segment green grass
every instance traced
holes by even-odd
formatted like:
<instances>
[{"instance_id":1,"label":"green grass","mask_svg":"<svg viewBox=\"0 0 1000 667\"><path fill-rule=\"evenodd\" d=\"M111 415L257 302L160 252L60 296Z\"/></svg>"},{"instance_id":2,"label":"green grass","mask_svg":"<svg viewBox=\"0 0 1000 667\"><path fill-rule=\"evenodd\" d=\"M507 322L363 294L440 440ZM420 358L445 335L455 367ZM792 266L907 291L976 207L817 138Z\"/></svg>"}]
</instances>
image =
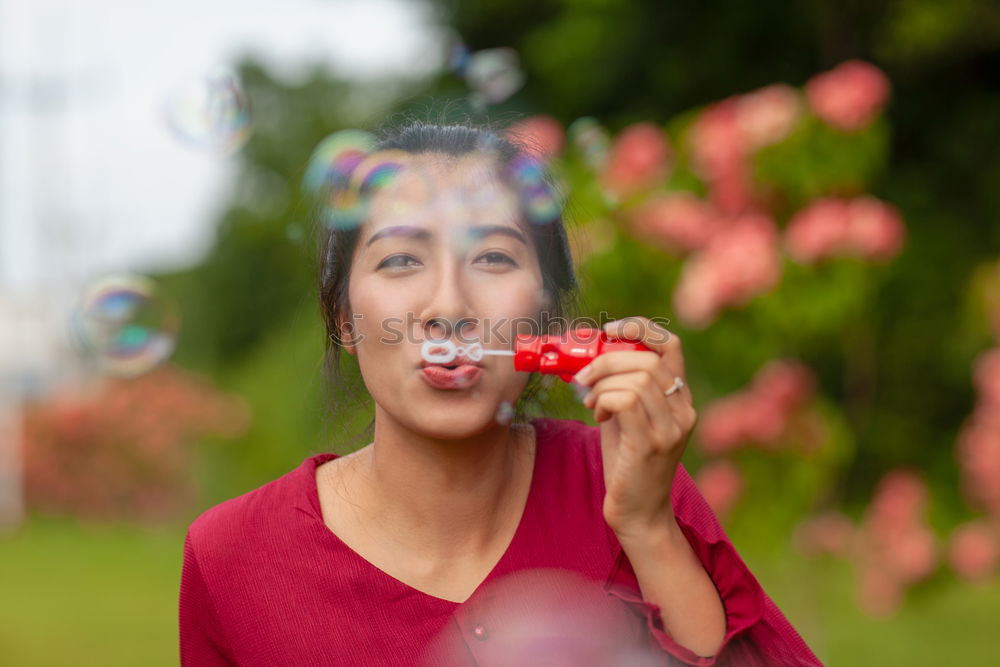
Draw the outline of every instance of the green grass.
<instances>
[{"instance_id":1,"label":"green grass","mask_svg":"<svg viewBox=\"0 0 1000 667\"><path fill-rule=\"evenodd\" d=\"M178 665L177 607L184 538L184 528L150 530L127 526L90 526L49 519L35 519L15 533L0 538L0 662L6 667L101 666L105 667L172 666Z\"/></svg>"},{"instance_id":2,"label":"green grass","mask_svg":"<svg viewBox=\"0 0 1000 667\"><path fill-rule=\"evenodd\" d=\"M184 527L145 529L127 525L96 527L60 520L35 518L14 534L0 538L0 661L5 667L96 666L100 667L177 665L177 605ZM905 665L913 667L953 664L989 664L1000 645L997 622L1000 617L1000 581L979 588L960 583L944 573L910 592L906 608L888 620L869 620L853 606L853 572L843 563L828 559L806 561L787 552L774 556L756 556L741 550L742 556L774 600L826 665Z\"/></svg>"}]
</instances>

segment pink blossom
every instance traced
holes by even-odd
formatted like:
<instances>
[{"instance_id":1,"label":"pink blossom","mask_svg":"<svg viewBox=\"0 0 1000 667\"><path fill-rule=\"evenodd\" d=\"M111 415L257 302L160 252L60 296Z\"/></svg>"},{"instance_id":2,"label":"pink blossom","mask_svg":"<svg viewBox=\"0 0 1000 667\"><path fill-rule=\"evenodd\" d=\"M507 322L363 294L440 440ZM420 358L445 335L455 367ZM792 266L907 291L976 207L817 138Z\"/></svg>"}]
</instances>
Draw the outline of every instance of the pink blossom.
<instances>
[{"instance_id":1,"label":"pink blossom","mask_svg":"<svg viewBox=\"0 0 1000 667\"><path fill-rule=\"evenodd\" d=\"M785 84L773 84L738 97L736 115L738 124L748 146L752 148L758 148L781 141L790 133L799 118L801 107L799 96L795 89Z\"/></svg>"},{"instance_id":2,"label":"pink blossom","mask_svg":"<svg viewBox=\"0 0 1000 667\"><path fill-rule=\"evenodd\" d=\"M199 437L212 433L234 436L250 421L246 402L220 393L204 378L183 372L168 363L137 379L104 381L95 391L85 387L75 396L59 396L51 402L29 406L25 429L25 490L29 506L42 511L94 518L160 519L190 508L182 502L193 498L192 447Z\"/></svg>"},{"instance_id":3,"label":"pink blossom","mask_svg":"<svg viewBox=\"0 0 1000 667\"><path fill-rule=\"evenodd\" d=\"M691 128L689 136L691 147L694 167L706 180L714 180L720 174L733 170L746 161L748 148L738 112L738 98L732 97L708 106L698 117Z\"/></svg>"},{"instance_id":4,"label":"pink blossom","mask_svg":"<svg viewBox=\"0 0 1000 667\"><path fill-rule=\"evenodd\" d=\"M806 83L805 90L808 103L819 117L832 126L845 131L855 131L867 126L881 110L888 99L890 86L888 79L882 70L866 62L858 60L849 60L829 71L816 75Z\"/></svg>"},{"instance_id":5,"label":"pink blossom","mask_svg":"<svg viewBox=\"0 0 1000 667\"><path fill-rule=\"evenodd\" d=\"M733 168L720 171L708 181L709 199L720 211L730 215L738 214L749 210L753 203L751 180L747 162L734 164Z\"/></svg>"},{"instance_id":6,"label":"pink blossom","mask_svg":"<svg viewBox=\"0 0 1000 667\"><path fill-rule=\"evenodd\" d=\"M973 363L973 380L978 393L978 399L991 408L1000 410L1000 346L980 354Z\"/></svg>"},{"instance_id":7,"label":"pink blossom","mask_svg":"<svg viewBox=\"0 0 1000 667\"><path fill-rule=\"evenodd\" d=\"M529 153L539 159L547 161L561 152L565 143L565 132L560 122L554 117L547 115L535 115L518 122L509 128L506 133L508 137L523 147Z\"/></svg>"},{"instance_id":8,"label":"pink blossom","mask_svg":"<svg viewBox=\"0 0 1000 667\"><path fill-rule=\"evenodd\" d=\"M815 378L811 369L801 362L791 359L776 359L768 362L756 374L753 381L753 390L756 394L777 405L782 412L787 414L804 404L813 397L815 385Z\"/></svg>"},{"instance_id":9,"label":"pink blossom","mask_svg":"<svg viewBox=\"0 0 1000 667\"><path fill-rule=\"evenodd\" d=\"M962 493L970 502L982 506L995 517L1000 519L1000 419L994 409L977 409L963 424L958 437L955 453L962 473L961 483Z\"/></svg>"},{"instance_id":10,"label":"pink blossom","mask_svg":"<svg viewBox=\"0 0 1000 667\"><path fill-rule=\"evenodd\" d=\"M746 425L747 417L757 405L749 393L737 393L712 402L702 410L697 431L698 440L703 451L714 454L724 453L737 448L745 442L748 438Z\"/></svg>"},{"instance_id":11,"label":"pink blossom","mask_svg":"<svg viewBox=\"0 0 1000 667\"><path fill-rule=\"evenodd\" d=\"M731 97L711 105L703 111L693 125L689 135L694 168L708 184L710 199L723 213L732 214L740 213L750 207L752 197L748 159L749 146L739 121L738 97Z\"/></svg>"},{"instance_id":12,"label":"pink blossom","mask_svg":"<svg viewBox=\"0 0 1000 667\"><path fill-rule=\"evenodd\" d=\"M960 525L953 531L949 544L948 558L951 566L958 575L970 581L981 581L993 577L997 572L1000 565L1000 529L995 525L981 519Z\"/></svg>"},{"instance_id":13,"label":"pink blossom","mask_svg":"<svg viewBox=\"0 0 1000 667\"><path fill-rule=\"evenodd\" d=\"M925 526L913 524L899 530L888 532L891 539L886 555L888 564L896 576L904 582L916 581L924 578L931 574L937 563L937 544L934 534Z\"/></svg>"},{"instance_id":14,"label":"pink blossom","mask_svg":"<svg viewBox=\"0 0 1000 667\"><path fill-rule=\"evenodd\" d=\"M693 327L705 326L714 318L722 306L745 305L755 296L772 288L779 282L781 270L777 228L769 218L760 214L746 214L730 220L715 233L706 247L687 261L675 289L674 306L680 318Z\"/></svg>"},{"instance_id":15,"label":"pink blossom","mask_svg":"<svg viewBox=\"0 0 1000 667\"><path fill-rule=\"evenodd\" d=\"M850 235L849 201L837 198L818 198L796 214L789 222L785 230L785 245L790 255L799 263L810 264L829 256L843 252L848 246Z\"/></svg>"},{"instance_id":16,"label":"pink blossom","mask_svg":"<svg viewBox=\"0 0 1000 667\"><path fill-rule=\"evenodd\" d=\"M906 468L898 468L889 472L880 480L862 526L861 557L864 567L876 567L885 570L902 583L909 583L925 577L930 574L937 562L937 546L935 536L923 522L923 516L928 496L926 485L921 477L913 470Z\"/></svg>"},{"instance_id":17,"label":"pink blossom","mask_svg":"<svg viewBox=\"0 0 1000 667\"><path fill-rule=\"evenodd\" d=\"M880 524L891 525L909 522L922 513L927 501L928 493L925 482L915 471L905 468L896 468L885 474L877 486L869 510L870 517Z\"/></svg>"},{"instance_id":18,"label":"pink blossom","mask_svg":"<svg viewBox=\"0 0 1000 667\"><path fill-rule=\"evenodd\" d=\"M906 230L896 207L869 196L854 198L848 205L848 235L850 248L867 259L880 260L887 260L897 255L902 248Z\"/></svg>"},{"instance_id":19,"label":"pink blossom","mask_svg":"<svg viewBox=\"0 0 1000 667\"><path fill-rule=\"evenodd\" d=\"M689 251L699 249L706 245L719 226L717 213L710 204L688 192L673 192L655 196L632 212L632 225L637 235L651 239L664 245L670 250Z\"/></svg>"},{"instance_id":20,"label":"pink blossom","mask_svg":"<svg viewBox=\"0 0 1000 667\"><path fill-rule=\"evenodd\" d=\"M763 214L750 213L735 218L722 230L713 237L706 250L709 261L721 275L722 301L727 304L745 305L751 298L776 286L780 278L781 267L778 246L778 230L773 221Z\"/></svg>"},{"instance_id":21,"label":"pink blossom","mask_svg":"<svg viewBox=\"0 0 1000 667\"><path fill-rule=\"evenodd\" d=\"M744 422L745 434L748 439L767 449L774 449L787 424L786 414L777 403L751 390L747 392L749 408L744 416Z\"/></svg>"},{"instance_id":22,"label":"pink blossom","mask_svg":"<svg viewBox=\"0 0 1000 667\"><path fill-rule=\"evenodd\" d=\"M721 459L705 464L697 473L695 477L696 484L707 502L717 516L724 520L741 496L745 488L745 480L738 466L729 460Z\"/></svg>"},{"instance_id":23,"label":"pink blossom","mask_svg":"<svg viewBox=\"0 0 1000 667\"><path fill-rule=\"evenodd\" d=\"M666 178L672 153L665 134L661 128L651 123L646 122L631 125L622 131L613 143L610 154L604 166L601 176L601 184L614 195L625 196L655 186Z\"/></svg>"},{"instance_id":24,"label":"pink blossom","mask_svg":"<svg viewBox=\"0 0 1000 667\"><path fill-rule=\"evenodd\" d=\"M707 260L703 252L685 262L673 295L673 306L680 319L691 328L704 328L716 318L722 306L722 278L721 273L714 264Z\"/></svg>"},{"instance_id":25,"label":"pink blossom","mask_svg":"<svg viewBox=\"0 0 1000 667\"><path fill-rule=\"evenodd\" d=\"M747 388L711 403L703 410L699 420L699 441L706 452L719 453L734 449L747 442L753 442L764 448L774 449L788 430L792 415L812 397L813 387L812 373L805 365L792 360L771 360L759 370Z\"/></svg>"},{"instance_id":26,"label":"pink blossom","mask_svg":"<svg viewBox=\"0 0 1000 667\"><path fill-rule=\"evenodd\" d=\"M899 468L888 472L880 481L854 543L860 573L859 582L859 603L866 612L873 615L888 615L895 611L901 602L903 592L907 586L930 575L938 563L938 547L936 538L922 518L927 499L927 489L922 479L913 469Z\"/></svg>"}]
</instances>

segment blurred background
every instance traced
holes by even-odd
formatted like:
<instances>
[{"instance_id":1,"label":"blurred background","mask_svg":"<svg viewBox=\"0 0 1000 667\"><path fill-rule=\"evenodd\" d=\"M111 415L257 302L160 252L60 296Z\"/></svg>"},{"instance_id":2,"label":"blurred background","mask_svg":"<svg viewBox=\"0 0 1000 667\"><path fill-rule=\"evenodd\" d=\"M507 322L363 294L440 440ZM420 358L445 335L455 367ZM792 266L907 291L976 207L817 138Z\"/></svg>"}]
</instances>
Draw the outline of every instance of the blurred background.
<instances>
[{"instance_id":1,"label":"blurred background","mask_svg":"<svg viewBox=\"0 0 1000 667\"><path fill-rule=\"evenodd\" d=\"M1000 55L1000 8L987 0L860 2L655 2L651 0L286 0L147 1L0 0L0 661L5 665L177 665L176 612L184 530L201 511L289 472L314 452L348 450L370 417L370 406L331 411L322 375L323 332L316 302L315 204L302 181L319 142L334 133L405 117L488 122L534 145L559 185L584 297L581 315L668 317L682 340L700 420L683 459L749 566L817 655L828 665L987 663L1000 645L1000 251ZM568 386L548 382L536 413L593 422Z\"/></svg>"}]
</instances>

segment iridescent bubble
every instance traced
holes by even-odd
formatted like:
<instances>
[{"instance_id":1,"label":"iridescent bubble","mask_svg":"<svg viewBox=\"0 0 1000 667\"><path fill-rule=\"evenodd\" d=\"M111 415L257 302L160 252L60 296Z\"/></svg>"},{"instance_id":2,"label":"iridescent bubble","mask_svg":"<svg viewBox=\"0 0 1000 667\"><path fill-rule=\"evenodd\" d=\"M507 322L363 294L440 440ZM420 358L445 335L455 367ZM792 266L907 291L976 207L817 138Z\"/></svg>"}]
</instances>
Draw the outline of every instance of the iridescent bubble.
<instances>
[{"instance_id":1,"label":"iridescent bubble","mask_svg":"<svg viewBox=\"0 0 1000 667\"><path fill-rule=\"evenodd\" d=\"M510 169L510 175L518 190L526 216L530 222L537 224L551 223L559 217L562 207L554 189L546 177L545 169L539 160L529 155L520 155L511 162Z\"/></svg>"},{"instance_id":2,"label":"iridescent bubble","mask_svg":"<svg viewBox=\"0 0 1000 667\"><path fill-rule=\"evenodd\" d=\"M499 404L495 415L495 419L499 424L506 425L511 423L515 416L515 410L514 405L511 401L505 400Z\"/></svg>"},{"instance_id":3,"label":"iridescent bubble","mask_svg":"<svg viewBox=\"0 0 1000 667\"><path fill-rule=\"evenodd\" d=\"M303 189L313 194L318 194L329 188L343 187L347 185L354 169L373 151L376 141L372 134L362 130L349 129L336 132L323 139L314 150L310 158L303 180Z\"/></svg>"},{"instance_id":4,"label":"iridescent bubble","mask_svg":"<svg viewBox=\"0 0 1000 667\"><path fill-rule=\"evenodd\" d=\"M456 623L445 625L426 648L427 664L466 664L468 660L468 643L486 639L492 647L489 664L499 667L533 667L545 665L572 665L576 667L648 667L665 664L663 652L651 642L642 627L638 633L635 612L619 597L606 591L604 582L590 579L575 571L552 568L519 569L497 578L488 578L463 606L462 616L472 622L468 628Z\"/></svg>"},{"instance_id":5,"label":"iridescent bubble","mask_svg":"<svg viewBox=\"0 0 1000 667\"><path fill-rule=\"evenodd\" d=\"M107 276L91 284L85 291L72 320L72 327L77 340L87 352L94 356L105 372L122 377L135 377L150 370L167 359L173 351L179 326L179 317L173 304L160 295L154 283L148 278L134 275Z\"/></svg>"},{"instance_id":6,"label":"iridescent bubble","mask_svg":"<svg viewBox=\"0 0 1000 667\"><path fill-rule=\"evenodd\" d=\"M459 41L455 41L452 45L449 51L448 64L448 68L452 71L460 74L464 73L470 58L470 50L465 44Z\"/></svg>"},{"instance_id":7,"label":"iridescent bubble","mask_svg":"<svg viewBox=\"0 0 1000 667\"><path fill-rule=\"evenodd\" d=\"M292 244L298 244L302 243L305 237L305 232L301 224L295 223L291 223L286 228L286 237Z\"/></svg>"},{"instance_id":8,"label":"iridescent bubble","mask_svg":"<svg viewBox=\"0 0 1000 667\"><path fill-rule=\"evenodd\" d=\"M568 129L568 133L572 142L581 154L586 164L593 170L599 170L605 164L610 148L611 142L607 132L596 119L589 117L582 117L573 122Z\"/></svg>"},{"instance_id":9,"label":"iridescent bubble","mask_svg":"<svg viewBox=\"0 0 1000 667\"><path fill-rule=\"evenodd\" d=\"M194 146L224 153L231 153L243 146L252 133L253 121L249 100L237 77L230 73L219 73L193 81L169 96L164 114L167 125L178 138Z\"/></svg>"},{"instance_id":10,"label":"iridescent bubble","mask_svg":"<svg viewBox=\"0 0 1000 667\"><path fill-rule=\"evenodd\" d=\"M404 167L409 156L406 152L399 150L379 151L368 156L357 165L351 175L349 187L357 190L362 196L371 197L376 190L385 188L392 184L398 174Z\"/></svg>"},{"instance_id":11,"label":"iridescent bubble","mask_svg":"<svg viewBox=\"0 0 1000 667\"><path fill-rule=\"evenodd\" d=\"M314 151L303 179L303 188L308 192L320 197L322 205L321 217L328 226L336 228L352 228L360 225L367 213L371 199L375 192L391 185L402 168L407 154L397 150L372 152L375 145L375 137L369 133L358 130L344 130L328 137ZM393 214L400 214L400 206L394 206Z\"/></svg>"},{"instance_id":12,"label":"iridescent bubble","mask_svg":"<svg viewBox=\"0 0 1000 667\"><path fill-rule=\"evenodd\" d=\"M473 101L479 104L496 104L504 101L523 86L525 78L520 66L518 54L513 48L501 47L473 52L465 59L463 75L473 92Z\"/></svg>"}]
</instances>

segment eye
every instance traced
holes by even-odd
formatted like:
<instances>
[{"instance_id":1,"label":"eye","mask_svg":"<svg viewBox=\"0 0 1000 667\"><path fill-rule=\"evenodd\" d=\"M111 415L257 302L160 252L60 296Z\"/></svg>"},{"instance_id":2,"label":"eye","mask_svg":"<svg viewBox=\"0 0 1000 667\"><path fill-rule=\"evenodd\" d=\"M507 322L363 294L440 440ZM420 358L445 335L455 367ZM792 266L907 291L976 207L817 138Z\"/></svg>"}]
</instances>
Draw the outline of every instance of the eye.
<instances>
[{"instance_id":1,"label":"eye","mask_svg":"<svg viewBox=\"0 0 1000 667\"><path fill-rule=\"evenodd\" d=\"M512 266L517 266L517 263L507 255L501 252L494 251L492 252L488 252L479 257L480 260L487 259L487 263L490 264L506 263Z\"/></svg>"},{"instance_id":2,"label":"eye","mask_svg":"<svg viewBox=\"0 0 1000 667\"><path fill-rule=\"evenodd\" d=\"M386 267L395 267L402 268L409 265L407 259L419 264L419 262L411 256L403 254L396 254L385 259L376 267L379 269Z\"/></svg>"}]
</instances>

